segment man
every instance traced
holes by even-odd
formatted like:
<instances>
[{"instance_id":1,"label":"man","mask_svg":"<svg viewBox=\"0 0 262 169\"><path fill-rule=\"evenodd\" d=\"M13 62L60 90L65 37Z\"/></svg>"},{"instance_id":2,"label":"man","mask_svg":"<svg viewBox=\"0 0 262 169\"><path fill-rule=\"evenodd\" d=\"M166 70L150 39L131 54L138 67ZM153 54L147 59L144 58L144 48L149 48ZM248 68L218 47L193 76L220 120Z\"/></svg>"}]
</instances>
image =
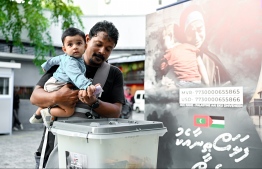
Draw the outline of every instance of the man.
<instances>
[{"instance_id":1,"label":"man","mask_svg":"<svg viewBox=\"0 0 262 169\"><path fill-rule=\"evenodd\" d=\"M64 86L60 90L50 93L45 92L43 88L44 84L56 69L58 67L53 67L45 74L43 76L37 84L31 96L30 101L35 105L42 107L51 107L55 105L67 105L76 106L76 111L73 116L68 118L69 120L75 118L85 118L92 117L92 115L81 112L84 109L92 107L92 111L96 113L95 117L97 118L102 117L109 118L119 118L122 107L122 105L125 101L123 90L123 79L122 72L116 67L111 65L107 79L103 88L103 92L100 98L97 99L95 96L88 97L89 90L94 90L95 86L91 85L86 93L81 93L76 90L71 90L69 85ZM87 47L83 56L86 67L86 77L93 79L98 69L103 63L107 61L112 51L115 47L117 43L119 34L113 23L106 21L101 21L94 25L86 36ZM54 136L49 131L48 145L46 146L45 157L43 167L48 168L59 168L58 161L57 145L54 146ZM37 155L40 155L43 139L38 149Z\"/></svg>"}]
</instances>

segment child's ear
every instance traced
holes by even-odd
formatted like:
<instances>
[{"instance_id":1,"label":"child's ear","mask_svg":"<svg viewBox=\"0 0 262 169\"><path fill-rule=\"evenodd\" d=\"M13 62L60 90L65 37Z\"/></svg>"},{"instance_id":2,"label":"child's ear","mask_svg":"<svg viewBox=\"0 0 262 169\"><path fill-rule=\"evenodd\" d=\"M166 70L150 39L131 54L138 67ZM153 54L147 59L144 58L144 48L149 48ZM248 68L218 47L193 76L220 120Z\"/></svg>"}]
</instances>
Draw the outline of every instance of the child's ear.
<instances>
[{"instance_id":1,"label":"child's ear","mask_svg":"<svg viewBox=\"0 0 262 169\"><path fill-rule=\"evenodd\" d=\"M86 44L89 40L90 38L88 33L87 35L86 33L85 39L86 37Z\"/></svg>"},{"instance_id":2,"label":"child's ear","mask_svg":"<svg viewBox=\"0 0 262 169\"><path fill-rule=\"evenodd\" d=\"M62 49L65 53L66 52L66 48L63 46L62 45Z\"/></svg>"}]
</instances>

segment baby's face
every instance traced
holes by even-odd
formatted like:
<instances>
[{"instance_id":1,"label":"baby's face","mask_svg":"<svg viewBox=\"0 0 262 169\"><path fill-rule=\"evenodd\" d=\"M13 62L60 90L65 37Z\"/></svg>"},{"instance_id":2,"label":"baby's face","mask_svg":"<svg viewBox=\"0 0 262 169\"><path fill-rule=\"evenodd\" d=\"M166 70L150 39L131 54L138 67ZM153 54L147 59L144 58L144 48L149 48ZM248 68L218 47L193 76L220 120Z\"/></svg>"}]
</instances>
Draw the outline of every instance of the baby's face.
<instances>
[{"instance_id":1,"label":"baby's face","mask_svg":"<svg viewBox=\"0 0 262 169\"><path fill-rule=\"evenodd\" d=\"M79 35L75 35L77 36L68 36L64 39L64 43L63 50L66 54L71 56L74 57L78 58L82 57L83 53L84 54L86 47L86 43L85 43L83 38Z\"/></svg>"},{"instance_id":2,"label":"baby's face","mask_svg":"<svg viewBox=\"0 0 262 169\"><path fill-rule=\"evenodd\" d=\"M192 22L187 28L185 32L186 38L188 43L189 43L197 47L198 48L200 48L203 43L205 39L206 34L205 31L205 26L203 22L199 20Z\"/></svg>"}]
</instances>

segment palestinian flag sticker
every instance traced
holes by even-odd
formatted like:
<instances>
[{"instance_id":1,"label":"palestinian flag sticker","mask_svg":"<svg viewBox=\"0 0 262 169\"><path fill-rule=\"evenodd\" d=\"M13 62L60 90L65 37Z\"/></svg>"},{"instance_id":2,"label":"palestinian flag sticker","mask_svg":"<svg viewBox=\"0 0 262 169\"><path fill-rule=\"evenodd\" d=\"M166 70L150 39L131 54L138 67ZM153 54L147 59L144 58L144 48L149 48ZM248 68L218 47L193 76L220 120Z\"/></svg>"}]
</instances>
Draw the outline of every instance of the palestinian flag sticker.
<instances>
[{"instance_id":1,"label":"palestinian flag sticker","mask_svg":"<svg viewBox=\"0 0 262 169\"><path fill-rule=\"evenodd\" d=\"M199 127L204 127L219 128L223 128L225 127L225 123L224 116L216 116L200 115L194 115L194 126Z\"/></svg>"}]
</instances>

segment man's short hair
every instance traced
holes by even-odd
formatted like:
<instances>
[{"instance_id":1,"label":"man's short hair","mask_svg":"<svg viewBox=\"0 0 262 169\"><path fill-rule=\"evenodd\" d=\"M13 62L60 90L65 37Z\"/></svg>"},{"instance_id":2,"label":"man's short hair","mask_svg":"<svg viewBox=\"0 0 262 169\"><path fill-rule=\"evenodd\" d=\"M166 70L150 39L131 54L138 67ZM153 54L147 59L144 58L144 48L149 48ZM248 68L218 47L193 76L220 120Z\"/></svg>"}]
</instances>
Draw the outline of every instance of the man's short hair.
<instances>
[{"instance_id":1,"label":"man's short hair","mask_svg":"<svg viewBox=\"0 0 262 169\"><path fill-rule=\"evenodd\" d=\"M91 29L89 33L90 40L93 36L96 36L98 32L106 32L108 34L109 38L113 40L115 44L116 47L118 41L119 35L119 33L117 29L113 23L105 20L98 22L91 28Z\"/></svg>"}]
</instances>

